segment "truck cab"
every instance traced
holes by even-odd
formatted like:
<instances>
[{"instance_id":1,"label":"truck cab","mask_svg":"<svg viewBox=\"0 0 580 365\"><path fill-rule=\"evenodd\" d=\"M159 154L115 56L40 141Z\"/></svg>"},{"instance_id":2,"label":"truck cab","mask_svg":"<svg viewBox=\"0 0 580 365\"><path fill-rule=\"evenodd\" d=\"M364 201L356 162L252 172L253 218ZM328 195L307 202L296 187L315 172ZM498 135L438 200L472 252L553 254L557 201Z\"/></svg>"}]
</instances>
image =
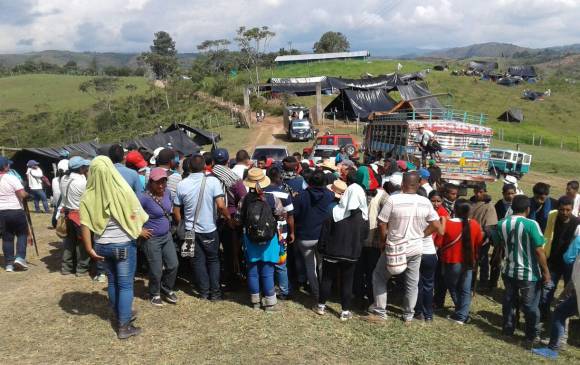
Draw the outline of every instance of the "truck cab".
<instances>
[{"instance_id":1,"label":"truck cab","mask_svg":"<svg viewBox=\"0 0 580 365\"><path fill-rule=\"evenodd\" d=\"M289 105L284 108L284 113L283 117L285 130L289 141L307 141L315 137L315 132L310 121L309 114L310 112L308 108L301 106Z\"/></svg>"}]
</instances>

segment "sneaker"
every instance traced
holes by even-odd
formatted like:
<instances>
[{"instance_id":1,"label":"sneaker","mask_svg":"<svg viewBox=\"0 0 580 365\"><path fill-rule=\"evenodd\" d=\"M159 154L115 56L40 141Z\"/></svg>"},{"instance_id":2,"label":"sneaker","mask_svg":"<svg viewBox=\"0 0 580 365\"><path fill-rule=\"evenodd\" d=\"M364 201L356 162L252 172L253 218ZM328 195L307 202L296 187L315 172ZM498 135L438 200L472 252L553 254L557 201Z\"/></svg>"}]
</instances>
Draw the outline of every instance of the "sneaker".
<instances>
[{"instance_id":1,"label":"sneaker","mask_svg":"<svg viewBox=\"0 0 580 365\"><path fill-rule=\"evenodd\" d=\"M549 359L556 360L558 356L558 352L554 350L547 347L543 348L539 348L530 350L536 355L544 357Z\"/></svg>"},{"instance_id":2,"label":"sneaker","mask_svg":"<svg viewBox=\"0 0 580 365\"><path fill-rule=\"evenodd\" d=\"M340 320L342 321L346 321L353 318L353 315L351 311L342 311L340 316Z\"/></svg>"},{"instance_id":3,"label":"sneaker","mask_svg":"<svg viewBox=\"0 0 580 365\"><path fill-rule=\"evenodd\" d=\"M366 316L362 317L364 320L369 322L376 323L385 323L387 319L388 318L386 314L383 315L378 313L374 311L369 310Z\"/></svg>"},{"instance_id":4,"label":"sneaker","mask_svg":"<svg viewBox=\"0 0 580 365\"><path fill-rule=\"evenodd\" d=\"M5 267L5 271L8 272L14 272L14 266L11 264L7 264Z\"/></svg>"},{"instance_id":5,"label":"sneaker","mask_svg":"<svg viewBox=\"0 0 580 365\"><path fill-rule=\"evenodd\" d=\"M448 315L446 318L450 321L460 325L464 325L465 323L462 321L457 319L452 315Z\"/></svg>"},{"instance_id":6,"label":"sneaker","mask_svg":"<svg viewBox=\"0 0 580 365\"><path fill-rule=\"evenodd\" d=\"M19 271L24 271L28 270L28 266L25 259L24 259L17 257L14 262L14 268Z\"/></svg>"},{"instance_id":7,"label":"sneaker","mask_svg":"<svg viewBox=\"0 0 580 365\"><path fill-rule=\"evenodd\" d=\"M154 306L162 307L163 305L163 301L162 301L160 296L154 296L150 299L150 303Z\"/></svg>"},{"instance_id":8,"label":"sneaker","mask_svg":"<svg viewBox=\"0 0 580 365\"><path fill-rule=\"evenodd\" d=\"M90 276L90 273L87 271L83 272L78 272L75 274L77 278L78 277L85 277Z\"/></svg>"},{"instance_id":9,"label":"sneaker","mask_svg":"<svg viewBox=\"0 0 580 365\"><path fill-rule=\"evenodd\" d=\"M97 275L92 279L95 281L101 283L103 283L107 281L107 278L105 274L103 273Z\"/></svg>"},{"instance_id":10,"label":"sneaker","mask_svg":"<svg viewBox=\"0 0 580 365\"><path fill-rule=\"evenodd\" d=\"M120 327L118 333L118 338L121 339L126 339L130 337L139 335L142 331L141 328L134 326L130 323Z\"/></svg>"},{"instance_id":11,"label":"sneaker","mask_svg":"<svg viewBox=\"0 0 580 365\"><path fill-rule=\"evenodd\" d=\"M325 314L325 305L323 304L318 304L313 307L313 311L319 315L321 315L321 316Z\"/></svg>"},{"instance_id":12,"label":"sneaker","mask_svg":"<svg viewBox=\"0 0 580 365\"><path fill-rule=\"evenodd\" d=\"M291 299L291 295L289 294L285 294L279 293L281 294L277 294L277 299L282 301L286 301Z\"/></svg>"},{"instance_id":13,"label":"sneaker","mask_svg":"<svg viewBox=\"0 0 580 365\"><path fill-rule=\"evenodd\" d=\"M273 305L271 306L266 306L264 307L264 311L267 313L274 313L279 311L280 310L278 305Z\"/></svg>"},{"instance_id":14,"label":"sneaker","mask_svg":"<svg viewBox=\"0 0 580 365\"><path fill-rule=\"evenodd\" d=\"M178 298L175 292L171 291L166 294L164 294L164 299L168 302L172 304L176 304L178 300Z\"/></svg>"},{"instance_id":15,"label":"sneaker","mask_svg":"<svg viewBox=\"0 0 580 365\"><path fill-rule=\"evenodd\" d=\"M414 317L414 319L421 321L425 320L424 314L422 313L416 313Z\"/></svg>"},{"instance_id":16,"label":"sneaker","mask_svg":"<svg viewBox=\"0 0 580 365\"><path fill-rule=\"evenodd\" d=\"M531 350L533 350L535 346L537 346L541 344L540 338L538 337L537 337L533 339L526 339L524 345L525 348Z\"/></svg>"}]
</instances>

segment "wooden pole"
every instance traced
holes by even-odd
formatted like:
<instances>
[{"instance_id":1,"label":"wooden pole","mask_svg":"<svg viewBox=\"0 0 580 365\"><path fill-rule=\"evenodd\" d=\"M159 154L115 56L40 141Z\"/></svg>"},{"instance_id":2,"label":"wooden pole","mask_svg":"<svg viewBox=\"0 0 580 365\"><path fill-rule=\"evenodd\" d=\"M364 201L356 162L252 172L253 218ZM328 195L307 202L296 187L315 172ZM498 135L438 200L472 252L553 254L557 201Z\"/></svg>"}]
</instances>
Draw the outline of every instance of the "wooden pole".
<instances>
[{"instance_id":1,"label":"wooden pole","mask_svg":"<svg viewBox=\"0 0 580 365\"><path fill-rule=\"evenodd\" d=\"M535 134L533 134L532 139L532 145L535 145Z\"/></svg>"},{"instance_id":2,"label":"wooden pole","mask_svg":"<svg viewBox=\"0 0 580 365\"><path fill-rule=\"evenodd\" d=\"M316 85L316 117L317 123L322 123L323 125L322 116L322 111L321 92L321 84L319 81Z\"/></svg>"},{"instance_id":3,"label":"wooden pole","mask_svg":"<svg viewBox=\"0 0 580 365\"><path fill-rule=\"evenodd\" d=\"M564 142L563 141L563 137L561 137L561 141L560 146L561 150L563 150Z\"/></svg>"},{"instance_id":4,"label":"wooden pole","mask_svg":"<svg viewBox=\"0 0 580 365\"><path fill-rule=\"evenodd\" d=\"M357 114L356 125L356 132L357 136L359 132L359 123L360 119L358 115Z\"/></svg>"},{"instance_id":5,"label":"wooden pole","mask_svg":"<svg viewBox=\"0 0 580 365\"><path fill-rule=\"evenodd\" d=\"M247 85L244 89L244 113L246 118L246 122L249 128L251 125L251 117L250 96L250 89Z\"/></svg>"}]
</instances>

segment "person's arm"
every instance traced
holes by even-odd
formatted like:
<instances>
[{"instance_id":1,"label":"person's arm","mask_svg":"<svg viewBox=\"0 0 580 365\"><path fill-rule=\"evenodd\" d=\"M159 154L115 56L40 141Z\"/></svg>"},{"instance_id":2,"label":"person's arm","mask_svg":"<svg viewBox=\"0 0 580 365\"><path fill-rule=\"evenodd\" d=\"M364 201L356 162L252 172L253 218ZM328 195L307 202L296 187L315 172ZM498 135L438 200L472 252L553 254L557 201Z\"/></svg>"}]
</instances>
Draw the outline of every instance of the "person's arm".
<instances>
[{"instance_id":1,"label":"person's arm","mask_svg":"<svg viewBox=\"0 0 580 365\"><path fill-rule=\"evenodd\" d=\"M29 198L29 194L23 189L16 191L15 193L17 197L21 202L22 204L26 204L26 200Z\"/></svg>"},{"instance_id":2,"label":"person's arm","mask_svg":"<svg viewBox=\"0 0 580 365\"><path fill-rule=\"evenodd\" d=\"M424 237L428 237L434 233L439 233L437 234L442 235L444 234L444 230L443 226L439 220L430 221L428 226L424 231Z\"/></svg>"},{"instance_id":3,"label":"person's arm","mask_svg":"<svg viewBox=\"0 0 580 365\"><path fill-rule=\"evenodd\" d=\"M551 282L551 275L549 270L548 267L547 261L543 247L537 247L535 251L536 256L542 272L542 278L544 283L548 283Z\"/></svg>"},{"instance_id":4,"label":"person's arm","mask_svg":"<svg viewBox=\"0 0 580 365\"><path fill-rule=\"evenodd\" d=\"M290 243L294 242L295 236L295 225L294 218L293 214L289 214L287 218L288 233L288 237L287 242Z\"/></svg>"},{"instance_id":5,"label":"person's arm","mask_svg":"<svg viewBox=\"0 0 580 365\"><path fill-rule=\"evenodd\" d=\"M174 205L173 210L173 215L176 225L180 225L179 224L182 218L181 213L181 206L177 205Z\"/></svg>"},{"instance_id":6,"label":"person's arm","mask_svg":"<svg viewBox=\"0 0 580 365\"><path fill-rule=\"evenodd\" d=\"M101 261L105 258L101 256L96 253L93 248L92 243L91 231L90 230L87 226L83 225L81 225L81 234L83 243L85 247L85 249L91 258L96 261Z\"/></svg>"},{"instance_id":7,"label":"person's arm","mask_svg":"<svg viewBox=\"0 0 580 365\"><path fill-rule=\"evenodd\" d=\"M386 241L388 232L388 224L387 222L379 221L378 224L378 228L379 230L382 248L386 245Z\"/></svg>"},{"instance_id":8,"label":"person's arm","mask_svg":"<svg viewBox=\"0 0 580 365\"><path fill-rule=\"evenodd\" d=\"M218 212L226 219L228 225L233 229L234 227L234 223L225 203L225 200L223 196L220 196L215 199L216 204Z\"/></svg>"}]
</instances>

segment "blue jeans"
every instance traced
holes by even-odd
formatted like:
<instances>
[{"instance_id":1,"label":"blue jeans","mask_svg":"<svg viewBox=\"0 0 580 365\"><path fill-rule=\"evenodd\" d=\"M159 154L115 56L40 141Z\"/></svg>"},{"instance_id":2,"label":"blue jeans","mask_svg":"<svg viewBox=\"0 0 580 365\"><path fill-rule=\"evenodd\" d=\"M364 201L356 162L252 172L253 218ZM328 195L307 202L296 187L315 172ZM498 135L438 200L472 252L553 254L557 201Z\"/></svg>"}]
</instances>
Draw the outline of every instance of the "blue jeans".
<instances>
[{"instance_id":1,"label":"blue jeans","mask_svg":"<svg viewBox=\"0 0 580 365\"><path fill-rule=\"evenodd\" d=\"M25 259L26 257L28 226L24 210L0 210L0 226L2 229L2 239L3 241L2 248L5 264L13 264L15 259L14 240L16 236L16 257Z\"/></svg>"},{"instance_id":2,"label":"blue jeans","mask_svg":"<svg viewBox=\"0 0 580 365\"><path fill-rule=\"evenodd\" d=\"M549 320L550 306L553 300L556 289L561 278L566 286L571 278L572 270L572 265L565 265L559 270L550 270L552 285L553 283L552 289L548 290L542 289L541 297L540 302L540 309L543 320Z\"/></svg>"},{"instance_id":3,"label":"blue jeans","mask_svg":"<svg viewBox=\"0 0 580 365\"><path fill-rule=\"evenodd\" d=\"M418 287L418 294L417 303L415 307L415 313L423 315L424 319L428 320L433 318L433 296L435 275L438 259L436 254L423 254L421 259L420 270L420 275Z\"/></svg>"},{"instance_id":4,"label":"blue jeans","mask_svg":"<svg viewBox=\"0 0 580 365\"><path fill-rule=\"evenodd\" d=\"M540 317L539 304L541 293L541 281L529 281L513 279L503 274L503 280L505 288L505 292L502 306L503 320L503 332L507 335L513 335L515 328L515 315L518 302L524 313L525 321L525 332L527 340L533 340L539 335L539 325Z\"/></svg>"},{"instance_id":5,"label":"blue jeans","mask_svg":"<svg viewBox=\"0 0 580 365\"><path fill-rule=\"evenodd\" d=\"M270 297L275 296L274 281L274 275L275 265L274 263L258 261L260 262L247 263L247 281L250 294L261 294L265 297Z\"/></svg>"},{"instance_id":6,"label":"blue jeans","mask_svg":"<svg viewBox=\"0 0 580 365\"><path fill-rule=\"evenodd\" d=\"M130 242L111 244L95 244L95 250L97 254L105 258L104 262L108 278L108 289L109 303L111 307L116 314L120 326L127 324L131 319L132 315L133 289L136 264L136 254L137 250L135 241L128 241Z\"/></svg>"},{"instance_id":7,"label":"blue jeans","mask_svg":"<svg viewBox=\"0 0 580 365\"><path fill-rule=\"evenodd\" d=\"M276 264L275 267L275 278L278 284L280 291L281 294L285 295L289 295L290 293L290 288L288 276L288 272L286 262L282 264Z\"/></svg>"},{"instance_id":8,"label":"blue jeans","mask_svg":"<svg viewBox=\"0 0 580 365\"><path fill-rule=\"evenodd\" d=\"M47 199L45 191L41 189L34 189L36 190L31 190L31 194L34 200L35 211L38 213L40 212L39 202L42 201L43 207L45 212L47 213L49 212L49 208Z\"/></svg>"},{"instance_id":9,"label":"blue jeans","mask_svg":"<svg viewBox=\"0 0 580 365\"><path fill-rule=\"evenodd\" d=\"M445 284L449 292L455 306L455 312L452 318L464 322L468 319L471 300L471 293L472 271L471 269L467 270L462 269L463 264L443 264L443 273Z\"/></svg>"},{"instance_id":10,"label":"blue jeans","mask_svg":"<svg viewBox=\"0 0 580 365\"><path fill-rule=\"evenodd\" d=\"M577 300L578 294L569 297L557 306L554 311L552 321L551 334L550 338L549 347L554 350L558 350L560 346L560 340L565 332L565 321L570 317L578 314Z\"/></svg>"},{"instance_id":11,"label":"blue jeans","mask_svg":"<svg viewBox=\"0 0 580 365\"><path fill-rule=\"evenodd\" d=\"M194 276L198 292L201 297L207 299L221 299L220 280L219 243L218 232L216 231L208 233L195 233L195 254L191 261L193 266Z\"/></svg>"}]
</instances>

